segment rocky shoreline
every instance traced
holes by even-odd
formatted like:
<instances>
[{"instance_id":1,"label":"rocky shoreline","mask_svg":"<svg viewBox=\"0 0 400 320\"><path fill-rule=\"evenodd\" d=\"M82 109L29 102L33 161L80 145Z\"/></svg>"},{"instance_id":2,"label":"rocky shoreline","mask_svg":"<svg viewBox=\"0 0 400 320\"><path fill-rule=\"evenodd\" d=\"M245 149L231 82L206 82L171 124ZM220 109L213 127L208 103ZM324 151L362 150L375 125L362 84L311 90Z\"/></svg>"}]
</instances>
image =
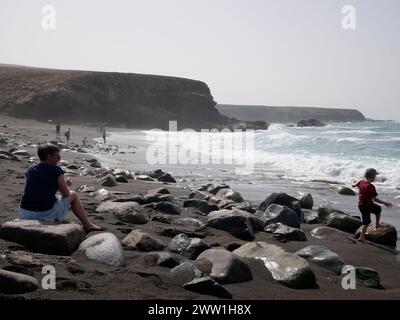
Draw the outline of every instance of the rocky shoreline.
<instances>
[{"instance_id":1,"label":"rocky shoreline","mask_svg":"<svg viewBox=\"0 0 400 320\"><path fill-rule=\"evenodd\" d=\"M71 151L64 144L62 167L74 183L73 188L78 191L89 217L107 231L86 235L72 215L70 224L55 225L32 222L12 222L17 216L19 202L24 182L24 171L34 160L37 143L52 140L52 128L30 121L0 118L0 175L1 179L0 224L0 294L2 299L262 299L398 299L400 295L399 259L393 247L397 240L396 229L388 225L378 231L370 230L369 243L356 243L353 236L361 224L360 219L330 206L315 207L312 194L306 193L287 194L281 191L265 195L265 200L260 205L247 200L238 192L226 184L215 181L189 189L178 182L178 178L159 168L147 171L130 172L116 168L104 168L100 162L87 154L87 150L78 142ZM357 290L345 290L342 286L342 270L345 265L355 266L357 280ZM54 266L56 273L56 290L47 290L42 287L43 266ZM94 138L96 134L83 127L72 127L77 141ZM103 152L118 152L112 147L107 147ZM93 145L96 150L104 147Z\"/></svg>"}]
</instances>

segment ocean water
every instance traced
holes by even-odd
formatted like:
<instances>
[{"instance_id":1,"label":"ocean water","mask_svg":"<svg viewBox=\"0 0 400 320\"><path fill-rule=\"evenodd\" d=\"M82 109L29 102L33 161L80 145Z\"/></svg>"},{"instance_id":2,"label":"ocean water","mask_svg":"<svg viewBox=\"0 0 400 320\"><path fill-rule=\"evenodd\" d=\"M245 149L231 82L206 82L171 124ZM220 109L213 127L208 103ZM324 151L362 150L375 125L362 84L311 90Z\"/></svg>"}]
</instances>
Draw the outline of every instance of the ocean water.
<instances>
[{"instance_id":1,"label":"ocean water","mask_svg":"<svg viewBox=\"0 0 400 320\"><path fill-rule=\"evenodd\" d=\"M321 180L348 185L352 179L361 179L366 169L372 167L380 172L376 183L381 189L394 194L400 194L400 123L390 122L365 122L361 123L333 123L321 128L299 128L281 124L272 124L269 130L233 135L229 132L218 132L210 133L188 132L170 133L166 131L144 131L139 134L134 131L112 132L107 142L121 146L119 150L126 150L126 154L115 154L108 157L108 164L121 165L129 169L129 163L136 167L139 156L139 165L145 164L169 168L182 174L186 166L191 170L201 165L210 169L225 165L240 167L254 165L254 171L245 175L255 181L263 183L266 176L273 176L292 181L303 182ZM149 158L149 147L157 150L160 162L155 164ZM137 144L140 146L135 155L130 154L130 146ZM238 173L237 180L244 179Z\"/></svg>"},{"instance_id":2,"label":"ocean water","mask_svg":"<svg viewBox=\"0 0 400 320\"><path fill-rule=\"evenodd\" d=\"M347 184L353 179L361 179L366 169L371 167L375 168L381 173L375 183L386 190L400 190L400 123L378 122L366 122L364 123L339 123L320 128L298 128L280 124L272 125L269 131L256 133L255 142L255 162L267 165L275 170L284 172L284 177L305 181L319 179L332 181Z\"/></svg>"}]
</instances>

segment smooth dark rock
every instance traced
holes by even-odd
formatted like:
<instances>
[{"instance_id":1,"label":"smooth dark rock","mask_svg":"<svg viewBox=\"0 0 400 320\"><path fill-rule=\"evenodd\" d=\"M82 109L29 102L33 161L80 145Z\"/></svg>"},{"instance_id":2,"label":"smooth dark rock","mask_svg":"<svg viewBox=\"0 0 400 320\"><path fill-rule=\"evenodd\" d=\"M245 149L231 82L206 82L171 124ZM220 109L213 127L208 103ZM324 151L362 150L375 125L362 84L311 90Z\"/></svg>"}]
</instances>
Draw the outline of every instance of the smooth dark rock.
<instances>
[{"instance_id":1,"label":"smooth dark rock","mask_svg":"<svg viewBox=\"0 0 400 320\"><path fill-rule=\"evenodd\" d=\"M103 177L99 179L99 184L102 186L108 187L112 187L117 186L117 182L113 175L109 174L108 174Z\"/></svg>"},{"instance_id":2,"label":"smooth dark rock","mask_svg":"<svg viewBox=\"0 0 400 320\"><path fill-rule=\"evenodd\" d=\"M108 201L110 202L105 202L101 204L97 207L96 212L104 214L112 214L119 220L126 223L137 224L145 224L149 221L145 214L144 209L141 205L136 202L114 202Z\"/></svg>"},{"instance_id":3,"label":"smooth dark rock","mask_svg":"<svg viewBox=\"0 0 400 320\"><path fill-rule=\"evenodd\" d=\"M285 206L296 213L299 221L301 223L303 219L303 214L300 205L299 200L285 193L273 193L263 201L260 205L258 209L261 211L265 211L271 204L275 204L283 206Z\"/></svg>"},{"instance_id":4,"label":"smooth dark rock","mask_svg":"<svg viewBox=\"0 0 400 320\"><path fill-rule=\"evenodd\" d=\"M351 196L356 196L356 193L351 189L347 187L342 186L342 187L339 188L337 192L339 193L337 194Z\"/></svg>"},{"instance_id":5,"label":"smooth dark rock","mask_svg":"<svg viewBox=\"0 0 400 320\"><path fill-rule=\"evenodd\" d=\"M220 209L218 205L208 203L207 201L203 200L190 199L185 201L184 202L183 206L186 207L192 207L197 209L202 212L206 214L208 214L213 211L219 210Z\"/></svg>"},{"instance_id":6,"label":"smooth dark rock","mask_svg":"<svg viewBox=\"0 0 400 320\"><path fill-rule=\"evenodd\" d=\"M263 242L251 242L253 243L248 243L233 251L236 254L244 258L254 258L262 261L267 269L269 270L276 281L286 286L297 289L317 288L315 276L306 260L294 254L287 252L280 247Z\"/></svg>"},{"instance_id":7,"label":"smooth dark rock","mask_svg":"<svg viewBox=\"0 0 400 320\"><path fill-rule=\"evenodd\" d=\"M302 120L297 123L297 127L325 127L326 125L326 124L318 120L314 119L310 119L308 120Z\"/></svg>"},{"instance_id":8,"label":"smooth dark rock","mask_svg":"<svg viewBox=\"0 0 400 320\"><path fill-rule=\"evenodd\" d=\"M156 181L165 182L172 183L176 183L175 177L174 179L171 174L167 173L165 173L156 179L158 180Z\"/></svg>"},{"instance_id":9,"label":"smooth dark rock","mask_svg":"<svg viewBox=\"0 0 400 320\"><path fill-rule=\"evenodd\" d=\"M165 214L178 215L180 215L182 212L181 208L178 206L170 202L156 202L158 203L154 203L153 208L156 210Z\"/></svg>"},{"instance_id":10,"label":"smooth dark rock","mask_svg":"<svg viewBox=\"0 0 400 320\"><path fill-rule=\"evenodd\" d=\"M281 223L287 226L295 228L300 228L300 222L296 213L292 210L285 206L275 204L271 204L264 212L258 215L264 220L266 226L267 225L277 223Z\"/></svg>"},{"instance_id":11,"label":"smooth dark rock","mask_svg":"<svg viewBox=\"0 0 400 320\"><path fill-rule=\"evenodd\" d=\"M307 241L307 238L305 234L302 230L284 225L282 223L278 223L276 224L272 224L267 226L265 229L266 232L271 232L277 240L284 242L291 241Z\"/></svg>"},{"instance_id":12,"label":"smooth dark rock","mask_svg":"<svg viewBox=\"0 0 400 320\"><path fill-rule=\"evenodd\" d=\"M253 223L250 219L248 212L239 212L239 210L234 211L226 210L220 210L218 211L214 211L208 215L208 220L207 225L212 228L223 230L228 232L234 236L240 239L251 241L255 239L254 232L254 228Z\"/></svg>"},{"instance_id":13,"label":"smooth dark rock","mask_svg":"<svg viewBox=\"0 0 400 320\"><path fill-rule=\"evenodd\" d=\"M214 280L210 277L206 276L207 277L197 278L193 279L192 281L183 285L182 287L190 291L191 291L202 294L214 296L221 298L227 299L231 299L232 297L231 293L228 291Z\"/></svg>"},{"instance_id":14,"label":"smooth dark rock","mask_svg":"<svg viewBox=\"0 0 400 320\"><path fill-rule=\"evenodd\" d=\"M345 264L343 260L335 253L331 251L325 246L309 246L296 252L297 255L324 268L331 270L339 275L342 273L342 269Z\"/></svg>"},{"instance_id":15,"label":"smooth dark rock","mask_svg":"<svg viewBox=\"0 0 400 320\"><path fill-rule=\"evenodd\" d=\"M314 201L312 195L309 193L299 192L296 196L296 197L299 201L299 204L302 209L312 209L314 204Z\"/></svg>"},{"instance_id":16,"label":"smooth dark rock","mask_svg":"<svg viewBox=\"0 0 400 320\"><path fill-rule=\"evenodd\" d=\"M212 264L212 271L209 276L219 283L224 284L233 283L237 283L246 282L252 280L252 275L251 271L249 267L240 257L233 253L227 250L209 249L200 254L197 258L197 260L204 259L210 261Z\"/></svg>"},{"instance_id":17,"label":"smooth dark rock","mask_svg":"<svg viewBox=\"0 0 400 320\"><path fill-rule=\"evenodd\" d=\"M333 214L329 215L326 223L328 227L330 227L338 229L347 232L351 233L355 233L357 230L362 224L362 222L358 219L357 219L345 214L335 213L331 213Z\"/></svg>"},{"instance_id":18,"label":"smooth dark rock","mask_svg":"<svg viewBox=\"0 0 400 320\"><path fill-rule=\"evenodd\" d=\"M209 246L199 238L190 238L185 234L179 234L171 240L167 248L172 252L180 254L190 259L196 259L198 255L209 248Z\"/></svg>"}]
</instances>

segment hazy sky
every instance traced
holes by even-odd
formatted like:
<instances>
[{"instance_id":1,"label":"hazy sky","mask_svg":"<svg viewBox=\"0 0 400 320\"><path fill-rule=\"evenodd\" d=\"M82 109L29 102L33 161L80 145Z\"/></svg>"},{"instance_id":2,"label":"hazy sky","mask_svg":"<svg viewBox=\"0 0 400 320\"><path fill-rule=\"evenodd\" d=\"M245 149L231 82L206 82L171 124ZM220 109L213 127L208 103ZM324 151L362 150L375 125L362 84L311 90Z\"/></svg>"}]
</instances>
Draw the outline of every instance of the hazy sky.
<instances>
[{"instance_id":1,"label":"hazy sky","mask_svg":"<svg viewBox=\"0 0 400 320\"><path fill-rule=\"evenodd\" d=\"M400 120L400 0L394 0L220 0L112 0L107 1L91 0L0 0L0 63L19 64L43 67L162 74L204 80L210 87L215 100L219 103L338 107L356 107L369 117ZM53 5L56 10L56 30L46 30L42 28L42 7L47 4ZM356 30L346 30L342 29L342 9L343 5L353 5L356 10Z\"/></svg>"}]
</instances>

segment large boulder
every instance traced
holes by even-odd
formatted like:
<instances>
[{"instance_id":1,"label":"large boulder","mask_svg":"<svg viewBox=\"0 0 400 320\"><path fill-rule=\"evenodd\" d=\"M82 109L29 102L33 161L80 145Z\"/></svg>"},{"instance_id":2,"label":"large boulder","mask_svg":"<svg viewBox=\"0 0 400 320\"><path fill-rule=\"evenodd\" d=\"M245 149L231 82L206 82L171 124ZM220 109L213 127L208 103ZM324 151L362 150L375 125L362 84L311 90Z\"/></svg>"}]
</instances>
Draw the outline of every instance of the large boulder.
<instances>
[{"instance_id":1,"label":"large boulder","mask_svg":"<svg viewBox=\"0 0 400 320\"><path fill-rule=\"evenodd\" d=\"M205 224L199 220L194 218L180 218L175 220L174 219L174 224L181 226L189 227L193 227L198 228L203 227Z\"/></svg>"},{"instance_id":2,"label":"large boulder","mask_svg":"<svg viewBox=\"0 0 400 320\"><path fill-rule=\"evenodd\" d=\"M335 253L331 251L325 246L309 246L296 252L297 255L322 267L331 270L337 274L340 275L345 264L343 260Z\"/></svg>"},{"instance_id":3,"label":"large boulder","mask_svg":"<svg viewBox=\"0 0 400 320\"><path fill-rule=\"evenodd\" d=\"M115 202L109 201L100 204L97 208L96 212L104 214L111 214L115 216L119 220L122 222L134 224L147 224L148 220L144 212L144 208L140 204L136 202Z\"/></svg>"},{"instance_id":4,"label":"large boulder","mask_svg":"<svg viewBox=\"0 0 400 320\"><path fill-rule=\"evenodd\" d=\"M300 222L296 213L292 210L285 206L275 204L271 204L264 212L260 214L262 218L266 225L277 223L281 223L288 226L295 228L300 228Z\"/></svg>"},{"instance_id":5,"label":"large boulder","mask_svg":"<svg viewBox=\"0 0 400 320\"><path fill-rule=\"evenodd\" d=\"M262 261L267 269L269 270L276 281L286 286L296 289L300 289L315 288L317 285L315 276L306 260L294 254L287 252L280 247L263 242L254 242L252 243L248 243L233 251L237 255L244 258L254 258Z\"/></svg>"},{"instance_id":6,"label":"large boulder","mask_svg":"<svg viewBox=\"0 0 400 320\"><path fill-rule=\"evenodd\" d=\"M204 273L191 263L192 262L185 262L181 263L170 270L170 274L176 278L183 281L182 283L188 282L196 278L200 278L204 276Z\"/></svg>"},{"instance_id":7,"label":"large boulder","mask_svg":"<svg viewBox=\"0 0 400 320\"><path fill-rule=\"evenodd\" d=\"M158 176L157 181L171 183L176 183L176 181L170 173L166 173L162 174L159 178Z\"/></svg>"},{"instance_id":8,"label":"large boulder","mask_svg":"<svg viewBox=\"0 0 400 320\"><path fill-rule=\"evenodd\" d=\"M318 208L318 219L320 222L321 223L326 223L327 221L329 216L333 213L338 213L345 214L344 212L337 209L329 205L325 205Z\"/></svg>"},{"instance_id":9,"label":"large boulder","mask_svg":"<svg viewBox=\"0 0 400 320\"><path fill-rule=\"evenodd\" d=\"M127 176L121 175L115 175L115 178L116 182L123 183L127 183L129 182L127 178L125 177Z\"/></svg>"},{"instance_id":10,"label":"large boulder","mask_svg":"<svg viewBox=\"0 0 400 320\"><path fill-rule=\"evenodd\" d=\"M224 188L220 190L219 190L216 195L218 197L222 197L222 198L234 201L235 203L239 203L244 201L244 200L240 193L231 189L228 189Z\"/></svg>"},{"instance_id":11,"label":"large boulder","mask_svg":"<svg viewBox=\"0 0 400 320\"><path fill-rule=\"evenodd\" d=\"M35 291L39 288L39 284L37 280L30 276L23 274L13 272L0 269L0 293L9 294L21 294L30 292Z\"/></svg>"},{"instance_id":12,"label":"large boulder","mask_svg":"<svg viewBox=\"0 0 400 320\"><path fill-rule=\"evenodd\" d=\"M151 195L160 194L170 194L170 192L167 188L161 187L157 188L156 188L148 190L147 194Z\"/></svg>"},{"instance_id":13,"label":"large boulder","mask_svg":"<svg viewBox=\"0 0 400 320\"><path fill-rule=\"evenodd\" d=\"M121 244L117 237L111 233L100 233L86 239L86 240L81 243L78 250L84 252L88 259L107 265L115 267L123 267L125 264L125 259L123 249Z\"/></svg>"},{"instance_id":14,"label":"large boulder","mask_svg":"<svg viewBox=\"0 0 400 320\"><path fill-rule=\"evenodd\" d=\"M167 246L159 239L154 237L147 233L140 230L135 230L128 234L122 241L122 245L126 248L130 250L134 250L145 251L145 252L162 250Z\"/></svg>"},{"instance_id":15,"label":"large boulder","mask_svg":"<svg viewBox=\"0 0 400 320\"><path fill-rule=\"evenodd\" d=\"M62 224L32 220L14 220L3 224L0 229L0 238L8 241L17 243L35 252L56 255L70 255L77 249L79 245L85 238L85 233L83 229L80 225L72 223L62 223Z\"/></svg>"},{"instance_id":16,"label":"large boulder","mask_svg":"<svg viewBox=\"0 0 400 320\"><path fill-rule=\"evenodd\" d=\"M183 259L181 256L168 252L154 252L156 253L151 253L148 255L155 256L156 256L156 265L159 266L169 268L173 268L179 265Z\"/></svg>"},{"instance_id":17,"label":"large boulder","mask_svg":"<svg viewBox=\"0 0 400 320\"><path fill-rule=\"evenodd\" d=\"M334 213L332 213L332 214L328 216L326 224L329 227L335 228L343 231L351 233L355 233L356 231L362 224L361 220L358 219L346 214Z\"/></svg>"},{"instance_id":18,"label":"large boulder","mask_svg":"<svg viewBox=\"0 0 400 320\"><path fill-rule=\"evenodd\" d=\"M222 284L246 282L252 280L252 275L251 271L249 267L240 257L233 253L229 251L225 250L213 249L209 249L200 254L197 258L197 260L204 259L212 263L212 270L210 274L210 277Z\"/></svg>"},{"instance_id":19,"label":"large boulder","mask_svg":"<svg viewBox=\"0 0 400 320\"><path fill-rule=\"evenodd\" d=\"M268 232L273 233L274 238L282 242L293 241L307 241L307 238L305 234L302 230L284 225L281 223L276 223L278 224L274 224L268 225L265 229L265 231Z\"/></svg>"},{"instance_id":20,"label":"large boulder","mask_svg":"<svg viewBox=\"0 0 400 320\"><path fill-rule=\"evenodd\" d=\"M186 208L188 207L192 207L197 209L206 215L213 211L219 210L219 206L218 206L215 204L211 204L204 200L190 199L185 201L184 202L183 206Z\"/></svg>"},{"instance_id":21,"label":"large boulder","mask_svg":"<svg viewBox=\"0 0 400 320\"><path fill-rule=\"evenodd\" d=\"M342 242L353 243L357 242L347 233L337 229L328 227L318 227L314 229L310 231L310 233L312 237L320 240L325 240L337 242L337 241Z\"/></svg>"},{"instance_id":22,"label":"large boulder","mask_svg":"<svg viewBox=\"0 0 400 320\"><path fill-rule=\"evenodd\" d=\"M339 187L337 191L339 193L337 194L351 196L356 196L356 195L355 191L347 187L343 186Z\"/></svg>"},{"instance_id":23,"label":"large boulder","mask_svg":"<svg viewBox=\"0 0 400 320\"><path fill-rule=\"evenodd\" d=\"M208 217L207 225L213 228L226 231L230 233L234 236L240 239L245 240L254 240L254 230L262 230L264 225L262 221L257 217L247 212L235 209L233 210L227 210L223 209L225 210L220 210L211 212Z\"/></svg>"},{"instance_id":24,"label":"large boulder","mask_svg":"<svg viewBox=\"0 0 400 320\"><path fill-rule=\"evenodd\" d=\"M200 190L201 191L207 191L212 194L215 195L221 190L224 189L230 189L230 186L226 184L213 184L209 185L203 186L206 187Z\"/></svg>"},{"instance_id":25,"label":"large boulder","mask_svg":"<svg viewBox=\"0 0 400 320\"><path fill-rule=\"evenodd\" d=\"M99 184L102 186L108 187L112 187L117 186L118 183L117 182L115 178L112 174L107 174L99 179Z\"/></svg>"},{"instance_id":26,"label":"large boulder","mask_svg":"<svg viewBox=\"0 0 400 320\"><path fill-rule=\"evenodd\" d=\"M17 151L13 151L12 154L16 156L29 157L32 155L26 150L15 150Z\"/></svg>"},{"instance_id":27,"label":"large boulder","mask_svg":"<svg viewBox=\"0 0 400 320\"><path fill-rule=\"evenodd\" d=\"M299 200L285 193L274 193L269 196L260 204L259 209L261 211L265 211L271 204L275 204L283 206L285 206L293 211L297 214L299 222L302 222L303 218L303 214L300 205Z\"/></svg>"},{"instance_id":28,"label":"large boulder","mask_svg":"<svg viewBox=\"0 0 400 320\"><path fill-rule=\"evenodd\" d=\"M232 297L231 293L228 291L209 276L204 276L206 277L196 278L189 282L183 285L182 287L187 290L202 294L214 296L225 299L231 299Z\"/></svg>"},{"instance_id":29,"label":"large boulder","mask_svg":"<svg viewBox=\"0 0 400 320\"><path fill-rule=\"evenodd\" d=\"M132 195L119 197L116 199L111 201L114 202L136 202L142 205L146 203L146 200L143 195L139 194L136 194Z\"/></svg>"},{"instance_id":30,"label":"large boulder","mask_svg":"<svg viewBox=\"0 0 400 320\"><path fill-rule=\"evenodd\" d=\"M314 201L312 196L310 193L300 192L296 194L295 198L299 200L299 204L302 209L312 209L314 204Z\"/></svg>"},{"instance_id":31,"label":"large boulder","mask_svg":"<svg viewBox=\"0 0 400 320\"><path fill-rule=\"evenodd\" d=\"M182 255L192 260L197 258L201 253L209 248L209 246L199 238L190 238L185 234L179 234L172 239L168 246L169 251Z\"/></svg>"},{"instance_id":32,"label":"large boulder","mask_svg":"<svg viewBox=\"0 0 400 320\"><path fill-rule=\"evenodd\" d=\"M354 269L356 277L356 285L359 286L363 286L372 288L377 289L384 289L382 285L381 285L379 273L375 270L371 268L361 267L355 267ZM354 268L351 266L347 266L341 271L343 271L342 276L344 276L348 275L350 271L349 269Z\"/></svg>"},{"instance_id":33,"label":"large boulder","mask_svg":"<svg viewBox=\"0 0 400 320\"><path fill-rule=\"evenodd\" d=\"M365 236L367 240L376 243L383 245L394 247L396 247L397 241L397 231L395 227L389 224L382 223L380 227L379 228L375 228L375 224L371 224L368 228ZM362 227L360 227L356 232L356 237L360 236Z\"/></svg>"},{"instance_id":34,"label":"large boulder","mask_svg":"<svg viewBox=\"0 0 400 320\"><path fill-rule=\"evenodd\" d=\"M208 201L210 199L211 195L207 193L202 191L195 190L191 192L188 197L190 199L199 200L203 200Z\"/></svg>"},{"instance_id":35,"label":"large boulder","mask_svg":"<svg viewBox=\"0 0 400 320\"><path fill-rule=\"evenodd\" d=\"M160 202L157 202L152 204L152 208L156 210L165 214L176 215L180 215L182 212L181 208L177 205L170 202L164 201Z\"/></svg>"},{"instance_id":36,"label":"large boulder","mask_svg":"<svg viewBox=\"0 0 400 320\"><path fill-rule=\"evenodd\" d=\"M174 197L170 194L162 194L159 193L155 194L149 194L145 195L145 199L147 204L153 203L164 202L169 202L175 204L176 204L176 201Z\"/></svg>"}]
</instances>

